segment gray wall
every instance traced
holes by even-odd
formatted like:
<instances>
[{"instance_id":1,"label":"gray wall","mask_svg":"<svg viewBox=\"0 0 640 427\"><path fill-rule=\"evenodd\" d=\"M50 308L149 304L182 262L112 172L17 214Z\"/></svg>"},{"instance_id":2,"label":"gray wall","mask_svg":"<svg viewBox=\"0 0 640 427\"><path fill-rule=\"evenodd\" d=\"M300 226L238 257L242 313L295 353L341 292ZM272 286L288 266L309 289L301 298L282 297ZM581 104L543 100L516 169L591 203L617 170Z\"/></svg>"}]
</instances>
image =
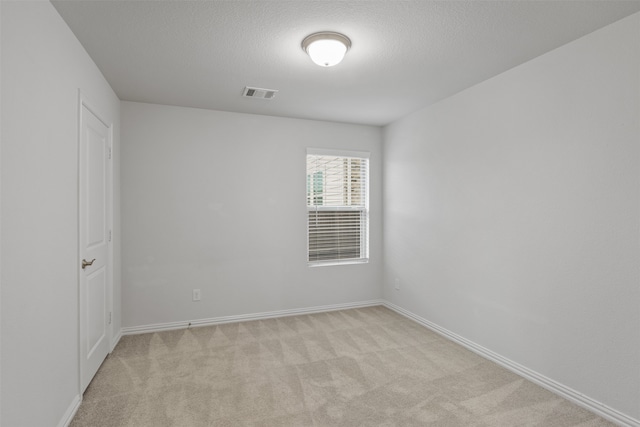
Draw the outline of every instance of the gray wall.
<instances>
[{"instance_id":1,"label":"gray wall","mask_svg":"<svg viewBox=\"0 0 640 427\"><path fill-rule=\"evenodd\" d=\"M124 102L122 106L122 160L123 274L123 325L127 327L365 301L381 297L381 128ZM369 264L308 267L306 260L306 147L370 151L371 186L370 259ZM195 287L202 290L202 301L192 303L192 291Z\"/></svg>"},{"instance_id":2,"label":"gray wall","mask_svg":"<svg viewBox=\"0 0 640 427\"><path fill-rule=\"evenodd\" d=\"M628 415L640 420L640 278L639 273L640 185L639 174L640 14L636 14L387 126L384 143L384 298L404 309ZM397 277L400 281L400 291L392 288Z\"/></svg>"},{"instance_id":3,"label":"gray wall","mask_svg":"<svg viewBox=\"0 0 640 427\"><path fill-rule=\"evenodd\" d=\"M4 426L55 426L68 416L80 399L78 375L78 89L82 90L87 99L114 125L114 174L118 174L117 155L119 147L119 101L89 56L49 2L2 2L2 155L1 180L2 209L1 213L2 351L2 416L0 424ZM116 205L114 248L116 261L114 330L119 332L119 249L118 206ZM116 179L113 199L118 200L118 183Z\"/></svg>"}]
</instances>

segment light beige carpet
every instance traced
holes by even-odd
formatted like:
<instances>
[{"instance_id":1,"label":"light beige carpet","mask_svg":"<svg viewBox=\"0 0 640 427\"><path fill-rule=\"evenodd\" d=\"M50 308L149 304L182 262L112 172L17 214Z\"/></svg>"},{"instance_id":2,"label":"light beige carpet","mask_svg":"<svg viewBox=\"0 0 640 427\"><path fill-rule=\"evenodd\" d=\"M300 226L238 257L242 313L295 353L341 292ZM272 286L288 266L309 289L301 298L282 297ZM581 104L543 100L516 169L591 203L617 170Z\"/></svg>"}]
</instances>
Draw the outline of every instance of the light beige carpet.
<instances>
[{"instance_id":1,"label":"light beige carpet","mask_svg":"<svg viewBox=\"0 0 640 427\"><path fill-rule=\"evenodd\" d=\"M612 424L445 339L427 329L383 307L366 308L196 328L124 337L100 369L84 396L84 400L71 426L76 427L130 426L134 427L193 426L569 426L593 427Z\"/></svg>"}]
</instances>

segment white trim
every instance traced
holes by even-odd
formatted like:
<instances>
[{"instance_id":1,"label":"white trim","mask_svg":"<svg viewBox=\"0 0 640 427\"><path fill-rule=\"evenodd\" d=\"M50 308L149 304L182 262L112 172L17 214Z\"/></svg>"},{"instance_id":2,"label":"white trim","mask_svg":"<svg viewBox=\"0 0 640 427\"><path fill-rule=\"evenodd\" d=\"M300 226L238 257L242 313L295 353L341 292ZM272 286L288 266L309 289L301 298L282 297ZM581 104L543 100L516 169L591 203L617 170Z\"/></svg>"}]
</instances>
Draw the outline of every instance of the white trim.
<instances>
[{"instance_id":1,"label":"white trim","mask_svg":"<svg viewBox=\"0 0 640 427\"><path fill-rule=\"evenodd\" d=\"M82 354L81 331L81 302L82 296L81 287L82 281L80 268L81 250L80 234L81 234L80 214L81 174L81 160L80 152L82 133L82 119L83 115L82 110L84 100L84 96L82 90L78 89L77 133L76 161L77 167L76 209L77 213L76 219L77 229L77 253L76 262L77 282L76 286L77 310L76 326L78 359L77 370L77 378L78 392L81 397L82 393Z\"/></svg>"},{"instance_id":2,"label":"white trim","mask_svg":"<svg viewBox=\"0 0 640 427\"><path fill-rule=\"evenodd\" d=\"M66 411L58 424L58 427L68 427L73 419L79 408L82 401L80 395L76 395L73 399L70 405Z\"/></svg>"},{"instance_id":3,"label":"white trim","mask_svg":"<svg viewBox=\"0 0 640 427\"><path fill-rule=\"evenodd\" d=\"M353 151L333 149L307 148L307 155L331 156L338 157L350 157L366 159L370 159L370 152L358 151Z\"/></svg>"},{"instance_id":4,"label":"white trim","mask_svg":"<svg viewBox=\"0 0 640 427\"><path fill-rule=\"evenodd\" d=\"M123 333L122 329L120 329L114 337L111 343L109 353L112 353L115 348L119 342L123 335Z\"/></svg>"},{"instance_id":5,"label":"white trim","mask_svg":"<svg viewBox=\"0 0 640 427\"><path fill-rule=\"evenodd\" d=\"M350 259L335 260L321 261L308 261L307 263L308 267L314 267L333 266L346 265L361 264L365 264L369 263L369 258L352 258Z\"/></svg>"},{"instance_id":6,"label":"white trim","mask_svg":"<svg viewBox=\"0 0 640 427\"><path fill-rule=\"evenodd\" d=\"M402 315L489 360L544 388L612 422L625 427L640 427L640 421L610 407L543 375L498 354L448 330L413 313L383 299L374 299L369 301L302 308L250 314L238 315L178 322L164 323L122 328L114 340L114 348L122 336L187 328L191 326L204 326L235 322L249 321L333 311L354 308L361 308L382 305ZM71 418L77 409L76 407Z\"/></svg>"},{"instance_id":7,"label":"white trim","mask_svg":"<svg viewBox=\"0 0 640 427\"><path fill-rule=\"evenodd\" d=\"M564 385L513 361L475 343L440 326L396 305L387 301L383 300L383 305L388 308L428 328L442 336L505 368L530 381L608 420L621 426L634 427L640 427L640 421L610 407Z\"/></svg>"},{"instance_id":8,"label":"white trim","mask_svg":"<svg viewBox=\"0 0 640 427\"><path fill-rule=\"evenodd\" d=\"M82 353L81 320L81 305L82 301L80 260L82 256L82 249L80 239L82 235L81 226L80 200L81 188L81 164L80 151L82 134L83 114L83 107L87 108L93 115L107 127L109 140L108 144L109 150L113 152L114 136L114 126L112 121L107 119L87 98L83 91L79 87L78 91L77 140L76 157L77 165L77 197L76 201L77 211L76 219L78 228L77 255L77 310L78 314L77 321L78 367L78 388L80 397L83 393L82 380L82 365L84 357ZM107 193L106 197L108 205L106 223L107 230L113 230L114 207L113 194L114 179L112 154L107 161ZM114 250L113 239L108 242L107 255L107 297L107 312L113 312L113 300ZM113 318L106 330L107 347L113 349Z\"/></svg>"},{"instance_id":9,"label":"white trim","mask_svg":"<svg viewBox=\"0 0 640 427\"><path fill-rule=\"evenodd\" d=\"M380 299L366 301L320 306L297 309L291 309L249 314L226 316L188 321L162 323L122 328L121 335L130 335L170 330L181 329L191 326L205 326L235 322L240 322L258 320L281 317L318 313L348 309L384 305L384 301Z\"/></svg>"},{"instance_id":10,"label":"white trim","mask_svg":"<svg viewBox=\"0 0 640 427\"><path fill-rule=\"evenodd\" d=\"M107 254L109 264L107 272L108 276L107 285L107 311L110 316L107 335L110 351L115 347L114 340L114 294L115 248L113 236L115 210L114 195L114 184L115 180L114 173L114 125L112 121L108 126L109 138L109 157L107 162L108 176L108 183L107 196L109 207L107 222L108 241Z\"/></svg>"}]
</instances>

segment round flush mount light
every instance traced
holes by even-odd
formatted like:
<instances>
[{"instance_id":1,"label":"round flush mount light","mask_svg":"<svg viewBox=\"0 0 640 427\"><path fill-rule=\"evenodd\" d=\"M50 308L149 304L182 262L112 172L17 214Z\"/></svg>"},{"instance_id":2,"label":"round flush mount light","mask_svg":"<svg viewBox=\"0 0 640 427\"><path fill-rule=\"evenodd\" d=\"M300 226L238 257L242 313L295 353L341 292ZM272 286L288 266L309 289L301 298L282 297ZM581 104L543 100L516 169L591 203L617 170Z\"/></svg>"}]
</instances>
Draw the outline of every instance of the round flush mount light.
<instances>
[{"instance_id":1,"label":"round flush mount light","mask_svg":"<svg viewBox=\"0 0 640 427\"><path fill-rule=\"evenodd\" d=\"M315 64L325 67L330 67L336 65L342 61L347 51L351 46L351 42L349 38L342 34L333 32L319 32L307 36L302 42L302 48L310 57Z\"/></svg>"}]
</instances>

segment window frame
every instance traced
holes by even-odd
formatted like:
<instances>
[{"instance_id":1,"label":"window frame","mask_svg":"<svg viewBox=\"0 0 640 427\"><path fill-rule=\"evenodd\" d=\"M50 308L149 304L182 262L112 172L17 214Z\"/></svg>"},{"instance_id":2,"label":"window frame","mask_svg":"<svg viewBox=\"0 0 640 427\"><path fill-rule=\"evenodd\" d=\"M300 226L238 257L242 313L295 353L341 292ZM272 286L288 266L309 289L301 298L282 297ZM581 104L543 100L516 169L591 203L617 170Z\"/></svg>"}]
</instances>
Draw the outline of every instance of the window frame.
<instances>
[{"instance_id":1,"label":"window frame","mask_svg":"<svg viewBox=\"0 0 640 427\"><path fill-rule=\"evenodd\" d=\"M306 241L306 252L307 266L312 267L357 264L365 264L369 262L370 220L370 202L369 198L370 178L370 153L362 151L352 151L328 149L307 148L305 159L305 167L309 162L308 156L326 156L340 158L352 158L365 161L366 171L363 187L364 206L317 206L309 205L309 198L308 185L314 186L313 177L310 182L307 174L307 185L305 197L307 210ZM336 212L336 211L351 212L362 212L362 216L360 224L364 226L363 236L359 236L360 242L360 257L356 258L316 260L310 260L310 214L317 211ZM311 198L315 197L315 191L311 193Z\"/></svg>"}]
</instances>

